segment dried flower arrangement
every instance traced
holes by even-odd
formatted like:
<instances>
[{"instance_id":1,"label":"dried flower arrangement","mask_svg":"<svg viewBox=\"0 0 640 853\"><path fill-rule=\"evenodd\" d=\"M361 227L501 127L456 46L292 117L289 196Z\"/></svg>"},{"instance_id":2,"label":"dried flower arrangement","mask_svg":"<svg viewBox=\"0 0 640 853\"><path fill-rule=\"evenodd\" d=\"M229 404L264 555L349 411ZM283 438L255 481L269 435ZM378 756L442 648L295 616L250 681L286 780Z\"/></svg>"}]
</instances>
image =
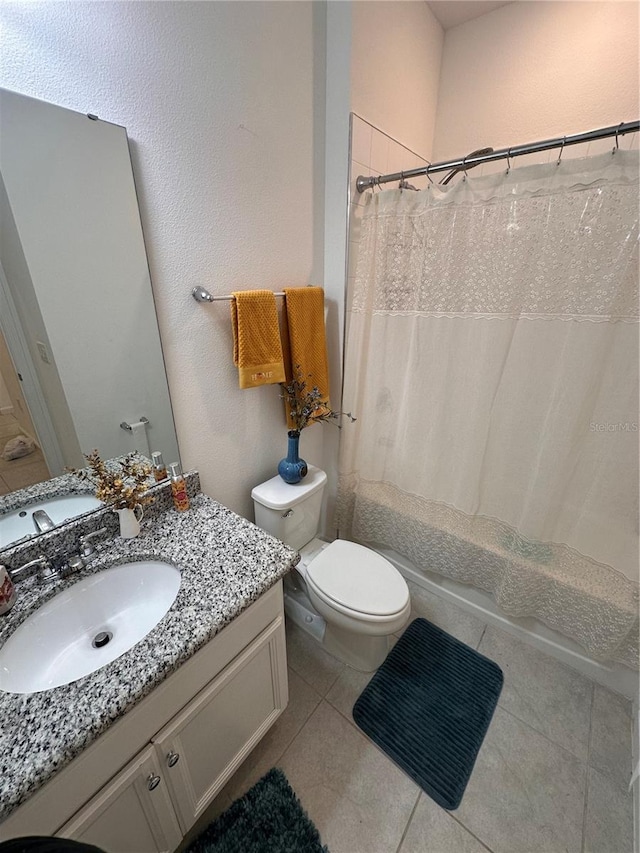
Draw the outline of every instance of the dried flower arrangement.
<instances>
[{"instance_id":1,"label":"dried flower arrangement","mask_svg":"<svg viewBox=\"0 0 640 853\"><path fill-rule=\"evenodd\" d=\"M315 386L309 389L303 376L301 366L296 364L294 368L295 376L287 383L281 383L282 392L281 396L289 405L289 422L293 427L292 431L298 433L310 424L315 422L332 423L340 429L342 425L337 422L341 416L347 417L353 423L357 419L350 413L332 410L325 405L319 388Z\"/></svg>"},{"instance_id":2,"label":"dried flower arrangement","mask_svg":"<svg viewBox=\"0 0 640 853\"><path fill-rule=\"evenodd\" d=\"M120 461L111 461L107 464L101 458L96 448L90 454L83 454L88 463L88 469L70 469L70 471L84 481L92 483L95 487L95 495L100 500L116 509L134 509L136 505L145 506L155 499L147 493L151 484L148 479L152 472L151 466L137 461L135 452L128 454Z\"/></svg>"}]
</instances>

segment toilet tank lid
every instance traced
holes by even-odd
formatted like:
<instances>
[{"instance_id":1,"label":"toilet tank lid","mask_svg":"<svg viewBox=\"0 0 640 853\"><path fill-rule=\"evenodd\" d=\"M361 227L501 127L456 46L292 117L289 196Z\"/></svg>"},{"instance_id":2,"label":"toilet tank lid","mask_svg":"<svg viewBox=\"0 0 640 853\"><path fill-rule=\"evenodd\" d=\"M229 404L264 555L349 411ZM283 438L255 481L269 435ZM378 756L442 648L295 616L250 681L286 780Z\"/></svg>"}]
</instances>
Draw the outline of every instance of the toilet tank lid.
<instances>
[{"instance_id":1,"label":"toilet tank lid","mask_svg":"<svg viewBox=\"0 0 640 853\"><path fill-rule=\"evenodd\" d=\"M327 477L325 472L314 466L308 466L308 474L297 484L288 484L278 475L254 487L251 493L252 499L265 507L277 510L285 509L290 507L319 490L325 485Z\"/></svg>"}]
</instances>

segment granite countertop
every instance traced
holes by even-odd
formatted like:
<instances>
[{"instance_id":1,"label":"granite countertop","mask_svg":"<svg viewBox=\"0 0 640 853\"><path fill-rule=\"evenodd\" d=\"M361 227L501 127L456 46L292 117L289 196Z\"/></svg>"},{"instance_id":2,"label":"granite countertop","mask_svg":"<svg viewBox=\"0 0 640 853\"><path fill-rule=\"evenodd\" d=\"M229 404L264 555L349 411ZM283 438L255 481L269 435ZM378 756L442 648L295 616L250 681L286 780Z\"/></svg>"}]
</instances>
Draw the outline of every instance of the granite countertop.
<instances>
[{"instance_id":1,"label":"granite countertop","mask_svg":"<svg viewBox=\"0 0 640 853\"><path fill-rule=\"evenodd\" d=\"M134 647L110 664L68 685L33 694L0 693L0 821L69 762L279 580L297 563L298 553L207 496L199 494L191 500L191 510L181 514L172 509L155 508L142 523L141 535L132 540L113 538L98 546L99 556L77 575L43 587L32 577L17 585L18 599L11 612L0 620L0 647L14 631L41 604L81 578L123 561L161 559L174 563L181 571L181 585L173 605L154 629Z\"/></svg>"}]
</instances>

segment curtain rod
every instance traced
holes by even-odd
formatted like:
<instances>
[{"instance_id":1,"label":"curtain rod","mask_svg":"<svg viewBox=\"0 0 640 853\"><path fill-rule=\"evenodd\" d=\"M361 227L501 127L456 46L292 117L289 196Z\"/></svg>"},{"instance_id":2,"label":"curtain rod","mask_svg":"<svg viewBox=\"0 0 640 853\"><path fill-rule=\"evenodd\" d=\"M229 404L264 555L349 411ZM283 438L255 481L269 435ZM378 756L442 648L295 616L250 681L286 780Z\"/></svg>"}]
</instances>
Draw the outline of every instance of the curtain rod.
<instances>
[{"instance_id":1,"label":"curtain rod","mask_svg":"<svg viewBox=\"0 0 640 853\"><path fill-rule=\"evenodd\" d=\"M530 153L558 148L562 149L567 146L615 136L618 148L618 136L640 130L640 121L633 121L572 135L513 146L494 151L441 162L396 173L378 176L358 176L356 183L357 192L361 193L380 184L404 180L437 172L454 170L463 171L467 168L487 162L510 158Z\"/></svg>"}]
</instances>

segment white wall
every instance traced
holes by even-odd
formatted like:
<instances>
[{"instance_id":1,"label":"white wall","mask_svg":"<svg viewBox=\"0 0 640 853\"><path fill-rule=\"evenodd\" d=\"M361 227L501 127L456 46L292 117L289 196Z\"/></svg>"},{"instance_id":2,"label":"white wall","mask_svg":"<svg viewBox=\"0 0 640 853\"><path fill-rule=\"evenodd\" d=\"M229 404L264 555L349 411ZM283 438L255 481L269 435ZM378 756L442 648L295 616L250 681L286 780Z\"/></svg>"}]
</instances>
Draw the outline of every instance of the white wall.
<instances>
[{"instance_id":1,"label":"white wall","mask_svg":"<svg viewBox=\"0 0 640 853\"><path fill-rule=\"evenodd\" d=\"M67 402L34 287L3 179L0 174L0 274L4 275L22 328L37 380L58 441L60 459L46 458L51 475L57 476L63 473L62 466L74 467L82 465L83 459L75 428ZM30 429L42 446L47 447L46 440L35 430L29 413L28 424L24 424L26 406L18 380L14 379L14 392L15 414L26 429ZM48 364L42 360L37 349L37 342L43 342L51 356ZM11 388L11 377L7 375L7 382ZM6 148L3 139L2 152ZM3 118L0 112L0 127Z\"/></svg>"},{"instance_id":2,"label":"white wall","mask_svg":"<svg viewBox=\"0 0 640 853\"><path fill-rule=\"evenodd\" d=\"M354 2L353 7L353 34L351 76L351 99L353 112L426 159L430 159L434 129L443 38L443 29L425 2L417 2L410 0L381 0L381 2Z\"/></svg>"},{"instance_id":3,"label":"white wall","mask_svg":"<svg viewBox=\"0 0 640 853\"><path fill-rule=\"evenodd\" d=\"M251 518L250 487L275 473L277 462L286 452L286 429L277 386L240 391L233 365L228 302L196 305L189 292L198 283L219 296L241 288L274 288L322 281L322 241L312 237L322 227L323 195L314 185L317 157L324 157L323 126L318 127L314 101L324 62L323 21L309 3L63 2L7 3L0 10L3 19L2 82L3 86L126 126L132 143L137 184L183 465L200 469L204 491ZM316 426L303 433L300 452L308 461L322 464L323 427Z\"/></svg>"},{"instance_id":4,"label":"white wall","mask_svg":"<svg viewBox=\"0 0 640 853\"><path fill-rule=\"evenodd\" d=\"M434 161L456 157L486 145L496 148L570 134L638 118L638 5L634 2L514 2L445 32L433 156ZM585 144L566 149L562 157L587 156ZM592 144L588 154L612 149L612 140ZM548 159L548 152L535 156L538 161ZM530 155L519 158L514 164L523 163ZM620 145L632 144L629 136Z\"/></svg>"}]
</instances>

